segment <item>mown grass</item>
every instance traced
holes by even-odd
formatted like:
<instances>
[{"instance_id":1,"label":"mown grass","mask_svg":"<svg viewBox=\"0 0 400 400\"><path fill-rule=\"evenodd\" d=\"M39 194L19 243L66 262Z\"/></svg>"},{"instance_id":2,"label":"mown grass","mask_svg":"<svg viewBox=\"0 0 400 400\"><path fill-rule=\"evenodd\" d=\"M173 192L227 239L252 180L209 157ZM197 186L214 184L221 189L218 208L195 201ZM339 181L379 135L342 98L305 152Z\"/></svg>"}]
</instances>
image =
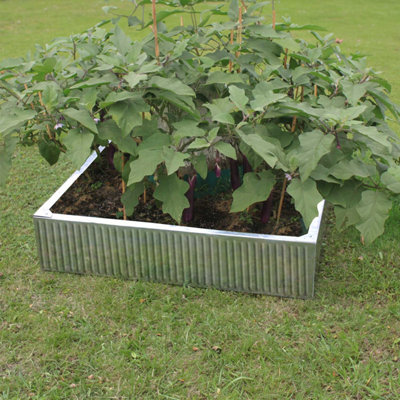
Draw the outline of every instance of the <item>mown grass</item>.
<instances>
[{"instance_id":1,"label":"mown grass","mask_svg":"<svg viewBox=\"0 0 400 400\"><path fill-rule=\"evenodd\" d=\"M386 225L386 233L369 247L362 246L355 231L338 233L330 220L324 243L321 265L317 278L315 299L303 301L100 278L40 272L31 215L69 175L73 168L65 161L50 169L33 149L19 149L14 158L14 165L7 188L0 191L0 399L213 399L397 399L400 391L399 359L400 355L400 210L397 202ZM281 0L277 5L279 14L291 14L294 21L317 23L335 31L349 48L358 47L362 52L371 54L371 64L384 71L392 82L395 98L400 94L399 78L396 74L398 51L394 20L400 16L394 0L378 6L373 0L347 2L339 0L330 5L315 1L302 2L303 11L298 8L298 2ZM98 8L103 2L92 0L83 3L74 0L69 2L36 0L2 0L0 4L0 42L1 56L22 54L37 41L44 43L53 37L82 30L103 17Z\"/></svg>"}]
</instances>

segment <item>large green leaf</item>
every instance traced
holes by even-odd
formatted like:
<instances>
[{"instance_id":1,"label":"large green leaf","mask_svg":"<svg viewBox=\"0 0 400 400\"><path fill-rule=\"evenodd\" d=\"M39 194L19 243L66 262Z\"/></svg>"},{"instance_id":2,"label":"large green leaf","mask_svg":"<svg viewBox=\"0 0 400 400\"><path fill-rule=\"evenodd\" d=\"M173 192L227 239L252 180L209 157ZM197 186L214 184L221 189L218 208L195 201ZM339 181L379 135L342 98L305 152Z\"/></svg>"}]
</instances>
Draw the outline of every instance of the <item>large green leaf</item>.
<instances>
[{"instance_id":1,"label":"large green leaf","mask_svg":"<svg viewBox=\"0 0 400 400\"><path fill-rule=\"evenodd\" d=\"M192 162L193 166L198 174L204 179L208 178L207 177L208 171L207 159L205 155L204 154L200 154L198 155L194 155L192 159Z\"/></svg>"},{"instance_id":2,"label":"large green leaf","mask_svg":"<svg viewBox=\"0 0 400 400\"><path fill-rule=\"evenodd\" d=\"M365 83L363 84L355 84L349 81L344 81L342 82L343 92L344 94L348 100L351 105L357 105L359 99L365 94L367 89L367 85Z\"/></svg>"},{"instance_id":3,"label":"large green leaf","mask_svg":"<svg viewBox=\"0 0 400 400\"><path fill-rule=\"evenodd\" d=\"M118 25L115 25L114 34L111 39L114 44L121 54L126 55L130 49L132 45L132 41L122 30Z\"/></svg>"},{"instance_id":4,"label":"large green leaf","mask_svg":"<svg viewBox=\"0 0 400 400\"><path fill-rule=\"evenodd\" d=\"M81 109L77 110L77 109L70 108L63 111L62 110L63 115L74 120L78 122L84 127L91 131L91 132L98 133L97 127L93 119L87 110Z\"/></svg>"},{"instance_id":5,"label":"large green leaf","mask_svg":"<svg viewBox=\"0 0 400 400\"><path fill-rule=\"evenodd\" d=\"M378 131L378 129L374 126L356 125L352 127L354 130L362 135L367 137L384 146L390 150L391 148L391 144L388 140L389 136L382 132Z\"/></svg>"},{"instance_id":6,"label":"large green leaf","mask_svg":"<svg viewBox=\"0 0 400 400\"><path fill-rule=\"evenodd\" d=\"M339 205L335 205L337 206L334 206L334 210L336 219L336 227L339 231L347 227L349 227L356 224L360 222L360 217L357 211L356 206L352 207L348 206L349 207L343 207Z\"/></svg>"},{"instance_id":7,"label":"large green leaf","mask_svg":"<svg viewBox=\"0 0 400 400\"><path fill-rule=\"evenodd\" d=\"M98 124L98 128L99 134L99 138L103 140L111 140L112 142L121 152L130 154L135 155L137 154L137 145L133 138L129 136L124 136L122 131L116 124L113 120L107 120Z\"/></svg>"},{"instance_id":8,"label":"large green leaf","mask_svg":"<svg viewBox=\"0 0 400 400\"><path fill-rule=\"evenodd\" d=\"M262 137L258 134L245 134L238 130L239 135L245 144L247 145L265 161L270 167L274 168L278 163L281 168L286 171L288 170L287 162L286 157L278 140L274 138Z\"/></svg>"},{"instance_id":9,"label":"large green leaf","mask_svg":"<svg viewBox=\"0 0 400 400\"><path fill-rule=\"evenodd\" d=\"M50 112L54 109L58 102L59 94L61 93L61 89L55 82L49 81L51 82L45 82L46 84L42 94L42 100L45 105L48 112Z\"/></svg>"},{"instance_id":10,"label":"large green leaf","mask_svg":"<svg viewBox=\"0 0 400 400\"><path fill-rule=\"evenodd\" d=\"M185 166L185 161L189 156L189 154L182 153L175 150L169 147L164 147L162 156L165 162L165 165L167 170L167 174L170 175L175 172L181 167Z\"/></svg>"},{"instance_id":11,"label":"large green leaf","mask_svg":"<svg viewBox=\"0 0 400 400\"><path fill-rule=\"evenodd\" d=\"M158 98L166 101L186 112L196 119L200 119L199 113L195 108L194 102L191 97L187 96L181 96L169 91L165 90L156 89L152 89L151 92Z\"/></svg>"},{"instance_id":12,"label":"large green leaf","mask_svg":"<svg viewBox=\"0 0 400 400\"><path fill-rule=\"evenodd\" d=\"M259 173L251 172L245 174L243 180L243 184L233 192L233 200L230 212L241 212L252 204L266 200L275 184L275 176L269 169L268 171L264 170Z\"/></svg>"},{"instance_id":13,"label":"large green leaf","mask_svg":"<svg viewBox=\"0 0 400 400\"><path fill-rule=\"evenodd\" d=\"M204 136L206 132L202 129L197 126L199 122L193 120L185 119L174 123L173 125L176 130L173 133L174 138L178 140L184 137L193 137Z\"/></svg>"},{"instance_id":14,"label":"large green leaf","mask_svg":"<svg viewBox=\"0 0 400 400\"><path fill-rule=\"evenodd\" d=\"M363 163L362 161L356 159L346 160L348 159L340 161L330 169L330 175L331 175L339 179L347 180L354 176L365 178L370 176L374 176L376 172L375 166Z\"/></svg>"},{"instance_id":15,"label":"large green leaf","mask_svg":"<svg viewBox=\"0 0 400 400\"><path fill-rule=\"evenodd\" d=\"M299 179L293 179L288 186L287 191L290 196L294 199L295 205L296 210L299 211L303 218L306 227L309 227L314 218L318 216L318 211L317 207L318 203L322 200L322 197L318 191L316 185L315 180L309 179L303 182Z\"/></svg>"},{"instance_id":16,"label":"large green leaf","mask_svg":"<svg viewBox=\"0 0 400 400\"><path fill-rule=\"evenodd\" d=\"M78 170L89 156L91 152L91 147L94 137L94 135L89 131L85 129L74 129L69 131L67 135L63 139L63 143L67 148L66 155L69 157L73 164Z\"/></svg>"},{"instance_id":17,"label":"large green leaf","mask_svg":"<svg viewBox=\"0 0 400 400\"><path fill-rule=\"evenodd\" d=\"M212 120L215 121L227 124L234 124L234 120L232 115L230 113L234 110L234 106L229 100L229 98L221 98L219 99L215 99L212 104L208 103L204 105L210 110L212 116Z\"/></svg>"},{"instance_id":18,"label":"large green leaf","mask_svg":"<svg viewBox=\"0 0 400 400\"><path fill-rule=\"evenodd\" d=\"M113 83L117 83L118 81L117 77L113 74L107 74L102 76L98 77L89 78L88 80L80 82L70 87L70 89L74 89L90 87L96 86L97 87L108 84Z\"/></svg>"},{"instance_id":19,"label":"large green leaf","mask_svg":"<svg viewBox=\"0 0 400 400\"><path fill-rule=\"evenodd\" d=\"M129 72L128 74L124 76L124 78L127 82L131 89L132 88L133 88L140 82L147 79L147 75L145 74L140 74L133 72Z\"/></svg>"},{"instance_id":20,"label":"large green leaf","mask_svg":"<svg viewBox=\"0 0 400 400\"><path fill-rule=\"evenodd\" d=\"M319 130L315 130L303 133L299 136L300 146L295 156L298 161L300 172L300 177L303 182L307 180L311 173L317 166L322 156L330 152L332 145L335 140L334 136L329 134L325 134Z\"/></svg>"},{"instance_id":21,"label":"large green leaf","mask_svg":"<svg viewBox=\"0 0 400 400\"><path fill-rule=\"evenodd\" d=\"M400 166L395 166L393 167L389 167L387 171L382 174L381 179L382 183L391 191L395 193L400 194Z\"/></svg>"},{"instance_id":22,"label":"large green leaf","mask_svg":"<svg viewBox=\"0 0 400 400\"><path fill-rule=\"evenodd\" d=\"M100 108L104 108L109 106L115 103L123 101L132 99L141 104L141 107L145 109L147 108L145 103L142 99L141 96L135 93L130 92L126 91L117 92L112 91L108 95L104 101L100 103Z\"/></svg>"},{"instance_id":23,"label":"large green leaf","mask_svg":"<svg viewBox=\"0 0 400 400\"><path fill-rule=\"evenodd\" d=\"M0 132L3 133L16 129L26 122L32 119L36 116L36 111L32 110L22 110L18 108L16 108L9 110L11 109L2 110L0 116Z\"/></svg>"},{"instance_id":24,"label":"large green leaf","mask_svg":"<svg viewBox=\"0 0 400 400\"><path fill-rule=\"evenodd\" d=\"M162 149L145 149L140 151L138 158L131 163L131 170L129 176L128 182L128 186L135 183L142 181L145 176L153 175L157 167L163 160L162 153Z\"/></svg>"},{"instance_id":25,"label":"large green leaf","mask_svg":"<svg viewBox=\"0 0 400 400\"><path fill-rule=\"evenodd\" d=\"M149 82L149 86L155 87L169 91L174 93L180 96L195 96L195 93L192 88L182 82L176 78L165 78L158 76L153 76Z\"/></svg>"},{"instance_id":26,"label":"large green leaf","mask_svg":"<svg viewBox=\"0 0 400 400\"><path fill-rule=\"evenodd\" d=\"M248 102L249 98L245 95L245 91L235 86L230 86L229 88L230 96L229 96L231 100L241 111L246 112L246 106Z\"/></svg>"},{"instance_id":27,"label":"large green leaf","mask_svg":"<svg viewBox=\"0 0 400 400\"><path fill-rule=\"evenodd\" d=\"M131 216L133 213L135 208L139 202L139 197L144 191L144 187L143 183L139 182L141 183L136 183L131 185L127 187L125 192L121 197L121 201L122 203L125 207L125 209L127 216Z\"/></svg>"},{"instance_id":28,"label":"large green leaf","mask_svg":"<svg viewBox=\"0 0 400 400\"><path fill-rule=\"evenodd\" d=\"M253 91L254 100L250 102L251 107L256 111L263 111L265 107L269 106L269 105L277 102L283 99L288 95L281 93L274 93L271 89L270 85L266 82L262 82L257 85Z\"/></svg>"},{"instance_id":29,"label":"large green leaf","mask_svg":"<svg viewBox=\"0 0 400 400\"><path fill-rule=\"evenodd\" d=\"M189 202L185 195L185 194L189 188L189 184L186 182L178 178L177 174L173 174L168 176L162 176L159 181L159 185L154 192L154 198L162 202L162 208L164 212L170 214L178 224L181 220L182 214L184 209L189 207Z\"/></svg>"},{"instance_id":30,"label":"large green leaf","mask_svg":"<svg viewBox=\"0 0 400 400\"><path fill-rule=\"evenodd\" d=\"M219 141L213 145L219 152L226 156L235 160L237 159L236 150L232 145L223 141Z\"/></svg>"},{"instance_id":31,"label":"large green leaf","mask_svg":"<svg viewBox=\"0 0 400 400\"><path fill-rule=\"evenodd\" d=\"M357 211L361 218L361 222L356 225L356 227L364 238L366 243L370 243L384 232L384 225L392 205L392 202L388 199L384 193L370 190L367 190L362 193L362 197L360 203L356 206Z\"/></svg>"},{"instance_id":32,"label":"large green leaf","mask_svg":"<svg viewBox=\"0 0 400 400\"><path fill-rule=\"evenodd\" d=\"M90 112L91 112L93 108L96 103L98 91L99 90L95 87L90 87L82 90L82 94L79 100L79 104L83 106Z\"/></svg>"},{"instance_id":33,"label":"large green leaf","mask_svg":"<svg viewBox=\"0 0 400 400\"><path fill-rule=\"evenodd\" d=\"M137 101L125 100L112 104L109 111L113 119L121 129L124 136L129 135L133 128L142 125L142 112L146 112L149 108L143 100Z\"/></svg>"},{"instance_id":34,"label":"large green leaf","mask_svg":"<svg viewBox=\"0 0 400 400\"><path fill-rule=\"evenodd\" d=\"M38 144L40 154L42 155L50 165L53 165L58 161L60 153L60 147L55 144L54 142L43 140L41 140Z\"/></svg>"},{"instance_id":35,"label":"large green leaf","mask_svg":"<svg viewBox=\"0 0 400 400\"><path fill-rule=\"evenodd\" d=\"M225 84L240 83L244 83L244 81L242 75L237 73L231 74L226 72L220 71L214 71L209 74L206 84L206 85L217 84Z\"/></svg>"}]
</instances>

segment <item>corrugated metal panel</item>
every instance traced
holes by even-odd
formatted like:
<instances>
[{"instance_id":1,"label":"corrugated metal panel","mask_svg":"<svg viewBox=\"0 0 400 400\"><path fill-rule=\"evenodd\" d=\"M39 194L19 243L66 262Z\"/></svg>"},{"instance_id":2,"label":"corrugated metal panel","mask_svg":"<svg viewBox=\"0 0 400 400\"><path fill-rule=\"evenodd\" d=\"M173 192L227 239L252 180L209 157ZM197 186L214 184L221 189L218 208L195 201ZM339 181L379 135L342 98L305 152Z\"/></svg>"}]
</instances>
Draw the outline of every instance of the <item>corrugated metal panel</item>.
<instances>
[{"instance_id":1,"label":"corrugated metal panel","mask_svg":"<svg viewBox=\"0 0 400 400\"><path fill-rule=\"evenodd\" d=\"M277 241L259 238L234 237L164 230L146 228L126 227L104 224L58 220L54 218L34 217L40 260L44 270L98 275L117 276L125 278L182 285L187 285L290 297L306 298L313 296L317 248L315 243L302 243L298 241Z\"/></svg>"}]
</instances>

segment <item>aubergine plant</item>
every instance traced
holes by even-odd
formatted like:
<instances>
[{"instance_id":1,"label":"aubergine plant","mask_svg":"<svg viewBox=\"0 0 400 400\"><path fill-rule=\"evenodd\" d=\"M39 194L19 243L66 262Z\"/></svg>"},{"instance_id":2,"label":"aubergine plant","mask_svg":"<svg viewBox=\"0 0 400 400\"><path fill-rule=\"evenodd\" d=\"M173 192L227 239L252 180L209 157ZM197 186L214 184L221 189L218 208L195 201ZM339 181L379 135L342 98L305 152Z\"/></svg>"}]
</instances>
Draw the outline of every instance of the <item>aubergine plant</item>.
<instances>
[{"instance_id":1,"label":"aubergine plant","mask_svg":"<svg viewBox=\"0 0 400 400\"><path fill-rule=\"evenodd\" d=\"M400 193L400 140L387 123L389 119L399 122L399 108L388 99L390 85L370 68L360 56L345 57L331 36L321 37L315 26L298 26L289 22L266 25L258 11L264 3L249 3L248 8L234 0L226 11L221 5L198 14L188 1L163 3L183 6L158 12L156 27L144 39L134 41L116 24L108 31L101 23L82 34L59 39L44 47L37 46L33 57L3 60L0 65L0 181L5 182L16 143L37 144L41 155L51 164L56 163L62 151L79 167L92 151L104 146L112 164L121 174L125 190L122 199L127 215L132 214L146 188L152 187L154 198L160 201L163 210L180 223L182 218L189 221L193 213L193 192L197 175L205 178L211 169L230 168L233 199L230 212L241 212L255 203L263 203L261 220L267 221L273 208L271 191L290 194L307 227L317 214L317 205L323 198L333 204L338 227L355 226L369 243L382 233L393 195ZM190 7L191 25L181 26L168 30L161 20L173 13L181 13L187 3ZM309 29L316 41L312 44L292 36L291 31ZM147 27L143 20L130 16L129 24ZM243 164L243 180L237 170Z\"/></svg>"}]
</instances>

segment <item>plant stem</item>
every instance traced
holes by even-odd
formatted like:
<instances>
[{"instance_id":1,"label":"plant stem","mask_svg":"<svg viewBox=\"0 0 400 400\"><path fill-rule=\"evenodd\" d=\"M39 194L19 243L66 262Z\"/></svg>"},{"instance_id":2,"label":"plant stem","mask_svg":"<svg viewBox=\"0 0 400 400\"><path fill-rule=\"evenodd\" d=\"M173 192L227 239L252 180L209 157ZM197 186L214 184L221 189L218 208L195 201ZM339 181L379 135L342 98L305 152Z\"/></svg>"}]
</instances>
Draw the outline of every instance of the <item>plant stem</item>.
<instances>
[{"instance_id":1,"label":"plant stem","mask_svg":"<svg viewBox=\"0 0 400 400\"><path fill-rule=\"evenodd\" d=\"M112 168L116 168L114 166L114 162L113 160L116 149L111 143L107 148L107 159L109 164Z\"/></svg>"},{"instance_id":2,"label":"plant stem","mask_svg":"<svg viewBox=\"0 0 400 400\"><path fill-rule=\"evenodd\" d=\"M121 176L123 173L123 172L125 164L125 158L123 153L122 152L121 161ZM122 176L122 179L122 193L124 194L126 190L126 185L124 180ZM123 219L126 220L127 218L125 205L123 205Z\"/></svg>"},{"instance_id":3,"label":"plant stem","mask_svg":"<svg viewBox=\"0 0 400 400\"><path fill-rule=\"evenodd\" d=\"M153 30L155 41L155 55L157 60L157 64L159 64L159 52L158 33L157 28L156 9L156 0L152 0L152 8L153 26Z\"/></svg>"},{"instance_id":4,"label":"plant stem","mask_svg":"<svg viewBox=\"0 0 400 400\"><path fill-rule=\"evenodd\" d=\"M182 217L185 222L189 222L193 219L194 207L194 195L195 187L197 179L197 175L193 175L189 180L189 185L190 185L188 190L185 194L189 202L189 207L185 209L184 209Z\"/></svg>"},{"instance_id":5,"label":"plant stem","mask_svg":"<svg viewBox=\"0 0 400 400\"><path fill-rule=\"evenodd\" d=\"M265 224L269 221L272 211L273 202L272 191L271 192L267 200L265 202L264 200L263 206L261 212L261 222Z\"/></svg>"},{"instance_id":6,"label":"plant stem","mask_svg":"<svg viewBox=\"0 0 400 400\"><path fill-rule=\"evenodd\" d=\"M244 0L241 0L242 6L245 12L246 14L247 12L247 8L245 4Z\"/></svg>"},{"instance_id":7,"label":"plant stem","mask_svg":"<svg viewBox=\"0 0 400 400\"><path fill-rule=\"evenodd\" d=\"M274 231L279 224L281 214L283 205L284 197L286 189L287 182L287 178L285 177L283 182L281 194L278 210L277 214L277 218L276 223L274 229Z\"/></svg>"},{"instance_id":8,"label":"plant stem","mask_svg":"<svg viewBox=\"0 0 400 400\"><path fill-rule=\"evenodd\" d=\"M238 163L236 160L229 158L230 166L231 186L233 190L236 190L240 185L240 179L239 172Z\"/></svg>"},{"instance_id":9,"label":"plant stem","mask_svg":"<svg viewBox=\"0 0 400 400\"><path fill-rule=\"evenodd\" d=\"M0 81L0 87L7 91L7 92L20 101L22 100L20 96L11 89L4 85L3 82Z\"/></svg>"},{"instance_id":10,"label":"plant stem","mask_svg":"<svg viewBox=\"0 0 400 400\"><path fill-rule=\"evenodd\" d=\"M252 172L253 169L252 168L246 156L242 154L243 158L243 172L244 174L248 172Z\"/></svg>"}]
</instances>

